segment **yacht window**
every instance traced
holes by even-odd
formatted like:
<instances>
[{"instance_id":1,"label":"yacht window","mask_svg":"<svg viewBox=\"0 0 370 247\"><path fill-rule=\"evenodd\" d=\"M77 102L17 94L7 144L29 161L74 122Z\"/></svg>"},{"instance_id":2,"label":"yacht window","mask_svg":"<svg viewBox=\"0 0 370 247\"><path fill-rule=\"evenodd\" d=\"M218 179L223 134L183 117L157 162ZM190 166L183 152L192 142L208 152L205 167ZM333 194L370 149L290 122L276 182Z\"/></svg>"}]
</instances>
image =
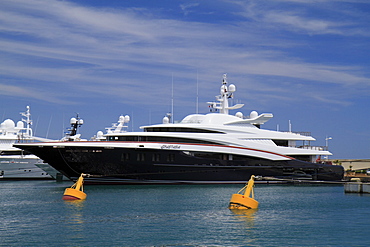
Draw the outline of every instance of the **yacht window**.
<instances>
[{"instance_id":1,"label":"yacht window","mask_svg":"<svg viewBox=\"0 0 370 247\"><path fill-rule=\"evenodd\" d=\"M287 147L288 145L288 140L273 140L274 143L278 146L283 146Z\"/></svg>"},{"instance_id":2,"label":"yacht window","mask_svg":"<svg viewBox=\"0 0 370 247\"><path fill-rule=\"evenodd\" d=\"M312 162L312 156L308 155L290 155L290 157L300 160L310 162Z\"/></svg>"},{"instance_id":3,"label":"yacht window","mask_svg":"<svg viewBox=\"0 0 370 247\"><path fill-rule=\"evenodd\" d=\"M222 143L207 141L196 139L185 138L175 137L152 136L130 136L126 135L124 136L109 137L110 142L111 141L118 141L139 142L161 142L188 143L192 143L207 144L218 145L222 145Z\"/></svg>"},{"instance_id":4,"label":"yacht window","mask_svg":"<svg viewBox=\"0 0 370 247\"><path fill-rule=\"evenodd\" d=\"M225 133L219 131L209 130L193 128L174 127L149 127L144 129L145 132L175 132L194 133Z\"/></svg>"},{"instance_id":5,"label":"yacht window","mask_svg":"<svg viewBox=\"0 0 370 247\"><path fill-rule=\"evenodd\" d=\"M145 154L143 153L138 153L137 156L137 161L145 161Z\"/></svg>"},{"instance_id":6,"label":"yacht window","mask_svg":"<svg viewBox=\"0 0 370 247\"><path fill-rule=\"evenodd\" d=\"M160 161L160 154L158 153L153 153L152 156L152 161Z\"/></svg>"},{"instance_id":7,"label":"yacht window","mask_svg":"<svg viewBox=\"0 0 370 247\"><path fill-rule=\"evenodd\" d=\"M130 158L130 154L128 153L122 153L121 156L121 161L128 161Z\"/></svg>"},{"instance_id":8,"label":"yacht window","mask_svg":"<svg viewBox=\"0 0 370 247\"><path fill-rule=\"evenodd\" d=\"M195 157L211 159L221 159L223 158L223 154L219 153L205 152L192 152Z\"/></svg>"},{"instance_id":9,"label":"yacht window","mask_svg":"<svg viewBox=\"0 0 370 247\"><path fill-rule=\"evenodd\" d=\"M175 161L175 155L173 154L168 154L167 159L168 162L172 162Z\"/></svg>"},{"instance_id":10,"label":"yacht window","mask_svg":"<svg viewBox=\"0 0 370 247\"><path fill-rule=\"evenodd\" d=\"M233 155L233 160L240 160L244 161L257 160L261 160L260 158L248 156L238 155Z\"/></svg>"}]
</instances>

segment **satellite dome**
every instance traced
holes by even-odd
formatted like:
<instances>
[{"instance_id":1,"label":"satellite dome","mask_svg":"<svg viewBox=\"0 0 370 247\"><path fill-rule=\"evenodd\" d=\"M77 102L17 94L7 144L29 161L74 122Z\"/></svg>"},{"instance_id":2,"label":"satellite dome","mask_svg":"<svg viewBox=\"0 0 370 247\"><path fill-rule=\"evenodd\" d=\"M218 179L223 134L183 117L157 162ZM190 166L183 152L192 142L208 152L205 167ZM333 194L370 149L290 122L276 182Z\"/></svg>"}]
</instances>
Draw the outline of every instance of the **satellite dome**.
<instances>
[{"instance_id":1,"label":"satellite dome","mask_svg":"<svg viewBox=\"0 0 370 247\"><path fill-rule=\"evenodd\" d=\"M234 115L239 118L243 118L243 113L242 112L238 112Z\"/></svg>"},{"instance_id":2,"label":"satellite dome","mask_svg":"<svg viewBox=\"0 0 370 247\"><path fill-rule=\"evenodd\" d=\"M98 131L97 134L97 138L99 139L103 138L103 132L102 131Z\"/></svg>"},{"instance_id":3,"label":"satellite dome","mask_svg":"<svg viewBox=\"0 0 370 247\"><path fill-rule=\"evenodd\" d=\"M164 125L165 124L168 124L169 122L169 118L168 117L164 117L162 121Z\"/></svg>"},{"instance_id":4,"label":"satellite dome","mask_svg":"<svg viewBox=\"0 0 370 247\"><path fill-rule=\"evenodd\" d=\"M250 114L250 118L253 119L258 117L258 115L257 111L252 111Z\"/></svg>"},{"instance_id":5,"label":"satellite dome","mask_svg":"<svg viewBox=\"0 0 370 247\"><path fill-rule=\"evenodd\" d=\"M128 123L130 120L130 116L129 115L125 115L124 120L125 123Z\"/></svg>"},{"instance_id":6,"label":"satellite dome","mask_svg":"<svg viewBox=\"0 0 370 247\"><path fill-rule=\"evenodd\" d=\"M22 121L18 121L16 126L17 126L18 129L23 129L24 127L24 123Z\"/></svg>"},{"instance_id":7,"label":"satellite dome","mask_svg":"<svg viewBox=\"0 0 370 247\"><path fill-rule=\"evenodd\" d=\"M70 119L70 124L75 124L77 121L77 119L73 117Z\"/></svg>"},{"instance_id":8,"label":"satellite dome","mask_svg":"<svg viewBox=\"0 0 370 247\"><path fill-rule=\"evenodd\" d=\"M13 120L9 119L6 119L2 124L1 122L1 127L5 129L13 129L15 128L15 124Z\"/></svg>"},{"instance_id":9,"label":"satellite dome","mask_svg":"<svg viewBox=\"0 0 370 247\"><path fill-rule=\"evenodd\" d=\"M230 84L229 87L229 92L233 93L234 92L236 91L236 86L234 84Z\"/></svg>"}]
</instances>

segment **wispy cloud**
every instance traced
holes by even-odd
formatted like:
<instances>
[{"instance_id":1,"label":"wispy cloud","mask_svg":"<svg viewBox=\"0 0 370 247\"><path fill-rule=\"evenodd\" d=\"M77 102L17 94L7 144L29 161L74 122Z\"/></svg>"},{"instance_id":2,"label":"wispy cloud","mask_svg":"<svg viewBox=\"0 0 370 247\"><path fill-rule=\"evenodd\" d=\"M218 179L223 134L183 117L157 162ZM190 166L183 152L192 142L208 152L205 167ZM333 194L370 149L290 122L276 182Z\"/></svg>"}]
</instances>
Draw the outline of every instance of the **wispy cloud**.
<instances>
[{"instance_id":1,"label":"wispy cloud","mask_svg":"<svg viewBox=\"0 0 370 247\"><path fill-rule=\"evenodd\" d=\"M180 8L181 8L185 16L189 14L189 13L193 11L191 9L195 7L199 6L199 3L187 3L185 4L180 4Z\"/></svg>"},{"instance_id":2,"label":"wispy cloud","mask_svg":"<svg viewBox=\"0 0 370 247\"><path fill-rule=\"evenodd\" d=\"M0 94L8 94L25 86L31 81L36 92L42 90L49 96L38 98L52 102L65 102L67 97L77 97L66 92L77 90L82 93L103 97L107 96L119 97L123 92L128 101L140 98L142 102L151 97L155 100L154 94L160 94L162 89L155 85L162 85L165 78L170 86L170 75L175 74L178 86L184 89L188 86L188 80L194 80L195 70L202 74L205 81L205 87L224 72L228 72L240 81L250 80L254 82L262 78L264 86L274 83L277 77L292 85L301 80L303 87L316 83L319 92L321 83L334 85L341 88L354 87L359 89L353 93L358 94L369 85L369 76L361 66L352 66L343 61L325 63L300 57L302 51L295 53L293 48L302 49L309 41L301 41L302 37L289 40L281 33L285 30L312 35L333 35L344 36L349 27L348 22L336 17L327 18L309 17L297 4L308 4L303 1L289 1L295 5L286 10L281 9L270 1L257 1L247 4L243 1L228 1L232 5L243 6L243 11L237 13L245 18L226 22L221 25L204 22L200 19L185 21L151 13L151 9L120 9L88 7L65 1L46 1L37 0L19 1L2 1L0 12L0 47L1 57L0 82L5 90L1 90ZM185 15L203 6L198 3L180 5ZM11 87L5 78L14 77L19 85ZM291 94L299 98L300 92L291 87ZM30 97L30 93L17 91L24 97ZM57 89L59 94L49 93ZM314 100L323 100L317 96Z\"/></svg>"},{"instance_id":3,"label":"wispy cloud","mask_svg":"<svg viewBox=\"0 0 370 247\"><path fill-rule=\"evenodd\" d=\"M15 86L7 84L1 84L0 82L0 95L17 96L15 97L22 98L28 98L34 100L42 100L50 103L63 104L70 104L72 103L64 99L59 99L59 97L53 93L49 91L38 91L38 89L33 88L31 84L30 87L21 86Z\"/></svg>"},{"instance_id":4,"label":"wispy cloud","mask_svg":"<svg viewBox=\"0 0 370 247\"><path fill-rule=\"evenodd\" d=\"M309 33L320 34L341 34L341 31L337 28L341 24L320 19L305 18L294 13L284 12L271 12L264 17L264 21L270 23L275 23L278 25L286 25L287 29L291 29L292 28L296 29L300 31L305 31Z\"/></svg>"},{"instance_id":5,"label":"wispy cloud","mask_svg":"<svg viewBox=\"0 0 370 247\"><path fill-rule=\"evenodd\" d=\"M306 33L312 35L325 34L344 35L342 36L355 35L360 35L369 36L369 27L365 23L369 21L369 15L362 9L357 7L353 7L352 3L359 3L368 4L368 1L336 0L318 1L296 0L280 0L274 1L268 0L254 1L224 0L242 7L236 13L248 19L251 19L267 28L275 29L275 31L282 30L301 33Z\"/></svg>"}]
</instances>

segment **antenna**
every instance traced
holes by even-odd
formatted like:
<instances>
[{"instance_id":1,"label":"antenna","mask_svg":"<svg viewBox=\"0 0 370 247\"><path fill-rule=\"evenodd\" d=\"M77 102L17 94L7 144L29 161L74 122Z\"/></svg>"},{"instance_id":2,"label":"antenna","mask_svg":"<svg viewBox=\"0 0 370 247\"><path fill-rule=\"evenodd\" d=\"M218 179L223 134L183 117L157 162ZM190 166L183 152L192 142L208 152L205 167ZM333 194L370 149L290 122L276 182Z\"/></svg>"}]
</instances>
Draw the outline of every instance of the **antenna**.
<instances>
[{"instance_id":1,"label":"antenna","mask_svg":"<svg viewBox=\"0 0 370 247\"><path fill-rule=\"evenodd\" d=\"M172 119L171 123L175 123L173 122L174 120L173 121L174 117L174 87L173 76L173 72L172 75L172 90L171 109Z\"/></svg>"},{"instance_id":2,"label":"antenna","mask_svg":"<svg viewBox=\"0 0 370 247\"><path fill-rule=\"evenodd\" d=\"M151 114L151 110L149 108L149 124L151 124L151 118L152 118Z\"/></svg>"},{"instance_id":3,"label":"antenna","mask_svg":"<svg viewBox=\"0 0 370 247\"><path fill-rule=\"evenodd\" d=\"M48 138L48 134L49 134L50 127L52 120L52 115L51 115L48 127L46 135L46 138Z\"/></svg>"},{"instance_id":4,"label":"antenna","mask_svg":"<svg viewBox=\"0 0 370 247\"><path fill-rule=\"evenodd\" d=\"M198 78L198 69L197 72L197 80L196 95L196 114L200 113L199 112L199 93L198 95L199 91Z\"/></svg>"},{"instance_id":5,"label":"antenna","mask_svg":"<svg viewBox=\"0 0 370 247\"><path fill-rule=\"evenodd\" d=\"M41 117L38 116L35 127L34 129L35 129L33 134L36 136L36 133L38 125L39 119Z\"/></svg>"},{"instance_id":6,"label":"antenna","mask_svg":"<svg viewBox=\"0 0 370 247\"><path fill-rule=\"evenodd\" d=\"M62 136L64 136L66 132L65 133L65 128L64 121L61 121L62 123ZM63 111L62 119L64 120L65 116L64 112Z\"/></svg>"}]
</instances>

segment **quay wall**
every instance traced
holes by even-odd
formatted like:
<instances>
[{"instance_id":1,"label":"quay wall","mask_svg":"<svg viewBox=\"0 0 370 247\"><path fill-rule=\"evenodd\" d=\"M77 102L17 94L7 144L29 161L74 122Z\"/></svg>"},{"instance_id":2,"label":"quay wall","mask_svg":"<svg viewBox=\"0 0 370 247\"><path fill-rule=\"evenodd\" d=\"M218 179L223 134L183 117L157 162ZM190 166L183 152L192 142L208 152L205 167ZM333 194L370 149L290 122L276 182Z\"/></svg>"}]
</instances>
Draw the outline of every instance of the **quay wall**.
<instances>
[{"instance_id":1,"label":"quay wall","mask_svg":"<svg viewBox=\"0 0 370 247\"><path fill-rule=\"evenodd\" d=\"M343 166L345 171L351 170L354 171L359 170L363 170L370 169L370 159L333 159L329 161L331 161L335 164L341 165Z\"/></svg>"},{"instance_id":2,"label":"quay wall","mask_svg":"<svg viewBox=\"0 0 370 247\"><path fill-rule=\"evenodd\" d=\"M354 182L347 182L349 183L345 183L344 187L345 193L370 193L370 183Z\"/></svg>"}]
</instances>

